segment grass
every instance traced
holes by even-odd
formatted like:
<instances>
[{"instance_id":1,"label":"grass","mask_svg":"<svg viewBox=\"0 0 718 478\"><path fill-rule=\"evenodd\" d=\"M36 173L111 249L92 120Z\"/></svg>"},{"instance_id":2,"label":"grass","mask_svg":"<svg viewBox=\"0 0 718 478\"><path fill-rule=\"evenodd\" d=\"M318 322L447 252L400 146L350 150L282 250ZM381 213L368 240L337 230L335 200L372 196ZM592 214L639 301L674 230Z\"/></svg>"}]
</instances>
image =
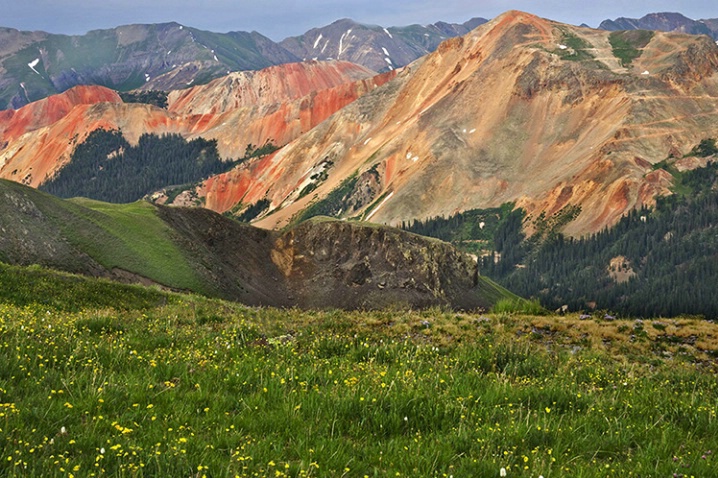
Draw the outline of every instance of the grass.
<instances>
[{"instance_id":1,"label":"grass","mask_svg":"<svg viewBox=\"0 0 718 478\"><path fill-rule=\"evenodd\" d=\"M205 287L192 269L182 251L171 239L171 229L157 216L155 206L143 201L126 204L112 204L86 199L73 199L68 205L73 203L82 207L74 211L73 219L82 223L90 222L93 228L81 227L75 224L66 224L64 230L70 240L108 269L120 267L174 288L201 291L205 291Z\"/></svg>"},{"instance_id":2,"label":"grass","mask_svg":"<svg viewBox=\"0 0 718 478\"><path fill-rule=\"evenodd\" d=\"M555 52L563 59L571 61L585 61L592 60L595 58L587 51L593 47L590 43L578 36L566 30L562 32L562 38L561 40L562 44L568 47L567 49L560 49Z\"/></svg>"},{"instance_id":3,"label":"grass","mask_svg":"<svg viewBox=\"0 0 718 478\"><path fill-rule=\"evenodd\" d=\"M718 444L718 325L689 318L648 322L528 315L506 312L481 316L444 310L354 312L259 309L199 297L150 292L168 297L164 304L116 309L123 301L103 303L78 292L77 310L18 301L0 289L0 472L0 476L206 476L498 476L501 468L516 477L712 476ZM67 285L63 275L54 286L48 275L46 295ZM93 288L93 280L77 279Z\"/></svg>"},{"instance_id":4,"label":"grass","mask_svg":"<svg viewBox=\"0 0 718 478\"><path fill-rule=\"evenodd\" d=\"M497 301L491 311L496 314L512 314L517 313L529 315L542 315L546 314L546 310L541 305L537 299L526 300L519 297L509 299L501 299Z\"/></svg>"},{"instance_id":5,"label":"grass","mask_svg":"<svg viewBox=\"0 0 718 478\"><path fill-rule=\"evenodd\" d=\"M26 236L30 238L40 238L48 243L47 248L56 251L52 257L59 264L75 264L89 261L88 256L108 270L118 268L147 278L171 288L196 291L202 293L213 293L192 268L192 258L175 243L171 229L158 217L154 206L143 201L127 204L112 204L86 199L61 200L48 194L8 181L0 181L0 194L4 194L6 201L0 205L0 221L4 228L14 228L20 225L27 230ZM67 243L84 254L69 254ZM73 270L82 270L82 265L77 265Z\"/></svg>"},{"instance_id":6,"label":"grass","mask_svg":"<svg viewBox=\"0 0 718 478\"><path fill-rule=\"evenodd\" d=\"M655 32L643 30L631 30L629 31L620 31L612 32L609 36L609 41L611 45L614 56L621 60L621 65L627 68L630 67L633 61L641 56L643 48L649 43Z\"/></svg>"}]
</instances>

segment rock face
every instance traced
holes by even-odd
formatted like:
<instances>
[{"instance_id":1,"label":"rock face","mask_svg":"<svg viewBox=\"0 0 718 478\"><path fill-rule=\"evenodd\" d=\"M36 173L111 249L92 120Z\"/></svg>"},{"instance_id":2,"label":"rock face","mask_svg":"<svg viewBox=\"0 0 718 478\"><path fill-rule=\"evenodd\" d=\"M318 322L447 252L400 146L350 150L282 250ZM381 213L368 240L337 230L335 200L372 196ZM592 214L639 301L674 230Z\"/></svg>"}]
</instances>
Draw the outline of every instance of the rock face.
<instances>
[{"instance_id":1,"label":"rock face","mask_svg":"<svg viewBox=\"0 0 718 478\"><path fill-rule=\"evenodd\" d=\"M256 72L239 72L214 81L209 84L171 93L167 110L140 104L123 104L115 92L102 87L76 87L66 92L28 105L16 111L8 110L0 113L0 176L37 187L69 160L75 145L84 140L89 133L98 128L121 129L130 142L135 143L143 133L177 133L191 139L199 136L217 140L220 156L227 158L241 158L248 144L261 145L270 140L281 147L323 121L335 112L393 77L392 72L375 77L373 72L360 66L344 62L309 62L283 65Z\"/></svg>"},{"instance_id":2,"label":"rock face","mask_svg":"<svg viewBox=\"0 0 718 478\"><path fill-rule=\"evenodd\" d=\"M451 24L443 22L425 26L415 25L404 27L385 27L360 24L349 19L342 19L324 27L312 29L301 36L287 38L279 44L296 56L305 60L322 60L337 59L357 63L376 71L387 71L402 67L435 50L441 42L448 38L464 35L487 20L482 18L474 18L463 24Z\"/></svg>"},{"instance_id":3,"label":"rock face","mask_svg":"<svg viewBox=\"0 0 718 478\"><path fill-rule=\"evenodd\" d=\"M251 204L266 198L272 205L256 224L271 228L283 227L300 217L311 207L342 217L355 217L396 226L403 220L453 214L467 209L493 207L512 200L535 218L542 213L551 215L570 205L582 211L563 231L580 236L612 224L630 209L653 202L655 195L669 194L670 174L652 167L664 159L685 154L702 139L717 137L718 85L718 47L707 37L657 32L630 49L638 55L628 65L611 46L609 32L560 24L512 10L466 35L445 41L435 52L406 67L392 81L356 101L273 155L207 181L201 191L210 207L221 212L240 202ZM355 180L371 170L379 176L371 197L359 211L351 210Z\"/></svg>"},{"instance_id":4,"label":"rock face","mask_svg":"<svg viewBox=\"0 0 718 478\"><path fill-rule=\"evenodd\" d=\"M663 12L665 13L651 13L639 19L621 17L614 20L605 20L599 25L599 29L612 31L627 30L637 30L635 29L684 33L698 35L706 35L710 36L714 39L718 39L718 20L714 19L704 20L692 20L679 13Z\"/></svg>"},{"instance_id":5,"label":"rock face","mask_svg":"<svg viewBox=\"0 0 718 478\"><path fill-rule=\"evenodd\" d=\"M275 240L271 255L273 263L279 267L287 281L291 294L301 307L322 307L328 304L342 308L377 308L398 304L425 307L440 304L466 309L473 309L486 306L486 298L477 293L479 278L476 262L447 244L390 228L335 221L307 221L283 234Z\"/></svg>"},{"instance_id":6,"label":"rock face","mask_svg":"<svg viewBox=\"0 0 718 478\"><path fill-rule=\"evenodd\" d=\"M177 248L180 263L164 264L177 270L187 267L198 280L193 282L201 292L252 305L315 308L371 309L389 306L411 307L446 306L458 309L488 308L498 299L509 293L479 275L476 261L445 243L391 228L336 221L313 220L282 233L260 229L239 223L208 210L143 205L150 215L135 215L132 221L152 221L150 227L160 232L152 237L167 250ZM147 247L132 229L138 225L123 222L116 206L95 202L65 201L16 183L0 180L0 261L23 265L37 264L62 270L132 282L152 283L168 287L147 268L149 277L139 275L137 258L107 250L106 241L121 240L130 251L141 252ZM85 237L77 239L76 230L84 231ZM100 237L88 233L95 230Z\"/></svg>"},{"instance_id":7,"label":"rock face","mask_svg":"<svg viewBox=\"0 0 718 478\"><path fill-rule=\"evenodd\" d=\"M0 27L0 109L17 108L36 100L64 91L77 85L103 85L120 90L161 88L166 89L184 88L193 83L205 82L233 71L264 68L273 65L297 61L296 57L269 39L257 33L235 32L224 34L208 32L172 23L146 25L127 25L108 30L95 30L81 36L54 35L42 32L24 32ZM177 70L184 74L168 74ZM153 82L158 77L164 77L161 81Z\"/></svg>"}]
</instances>

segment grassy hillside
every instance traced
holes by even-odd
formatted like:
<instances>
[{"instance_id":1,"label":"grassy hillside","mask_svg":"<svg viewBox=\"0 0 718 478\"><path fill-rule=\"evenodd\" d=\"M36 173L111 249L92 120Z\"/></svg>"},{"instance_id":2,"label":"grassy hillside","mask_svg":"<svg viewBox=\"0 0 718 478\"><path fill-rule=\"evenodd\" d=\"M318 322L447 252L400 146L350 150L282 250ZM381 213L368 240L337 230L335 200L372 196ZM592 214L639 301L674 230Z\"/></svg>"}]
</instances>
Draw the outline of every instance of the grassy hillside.
<instances>
[{"instance_id":1,"label":"grassy hillside","mask_svg":"<svg viewBox=\"0 0 718 478\"><path fill-rule=\"evenodd\" d=\"M0 268L0 407L0 476L436 476L499 476L501 468L514 477L713 476L718 445L718 327L715 323L685 319L652 321L606 321L599 317L536 317L506 314L471 315L443 310L354 312L253 309L230 303L111 284L39 270ZM76 308L44 299L70 289L77 298ZM37 305L7 290L14 282L39 299Z\"/></svg>"},{"instance_id":2,"label":"grassy hillside","mask_svg":"<svg viewBox=\"0 0 718 478\"><path fill-rule=\"evenodd\" d=\"M100 273L102 268L108 271L118 268L152 280L168 287L207 293L211 290L194 271L187 253L179 248L173 240L171 229L157 216L155 207L145 202L117 205L82 199L63 201L52 196L9 181L0 180L0 192L6 200L0 205L0 226L23 234L16 234L14 243L7 254L13 255L15 259L29 256L40 257L39 264L73 272Z\"/></svg>"}]
</instances>

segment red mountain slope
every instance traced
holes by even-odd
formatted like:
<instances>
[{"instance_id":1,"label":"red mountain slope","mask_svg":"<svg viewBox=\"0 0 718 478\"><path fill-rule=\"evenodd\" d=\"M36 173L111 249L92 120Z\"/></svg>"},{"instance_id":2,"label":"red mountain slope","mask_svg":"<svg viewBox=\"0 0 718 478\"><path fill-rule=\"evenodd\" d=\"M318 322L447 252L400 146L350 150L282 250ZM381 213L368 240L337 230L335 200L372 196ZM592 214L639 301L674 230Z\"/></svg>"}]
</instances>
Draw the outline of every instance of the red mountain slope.
<instances>
[{"instance_id":1,"label":"red mountain slope","mask_svg":"<svg viewBox=\"0 0 718 478\"><path fill-rule=\"evenodd\" d=\"M242 157L248 144L261 145L270 140L279 145L285 144L323 121L333 113L391 78L392 73L374 77L371 71L359 66L343 62L310 62L284 65L256 72L235 73L206 85L171 93L167 110L140 104L123 104L115 92L101 87L77 87L64 93L30 104L17 111L0 111L0 176L34 186L39 185L69 160L75 144L97 128L120 128L132 143L144 133L177 133L189 138L200 136L217 140L220 153L224 158Z\"/></svg>"},{"instance_id":2,"label":"red mountain slope","mask_svg":"<svg viewBox=\"0 0 718 478\"><path fill-rule=\"evenodd\" d=\"M581 214L564 229L571 234L584 234L610 225L631 208L651 203L656 195L669 193L670 175L652 166L670 156L683 155L702 139L718 135L718 47L707 37L656 32L645 45L631 37L627 40L638 57L626 67L622 62L622 52L613 50L608 32L564 25L512 10L463 37L448 40L435 52L408 66L392 81L355 102L269 158L261 159L205 183L201 189L208 207L222 212L237 203L250 204L265 198L271 202L270 210L256 224L270 228L285 226L313 204L323 201L335 188L345 187L330 213L342 217L355 217L391 224L514 201L536 218L542 213L550 215L568 206L580 207Z\"/></svg>"}]
</instances>

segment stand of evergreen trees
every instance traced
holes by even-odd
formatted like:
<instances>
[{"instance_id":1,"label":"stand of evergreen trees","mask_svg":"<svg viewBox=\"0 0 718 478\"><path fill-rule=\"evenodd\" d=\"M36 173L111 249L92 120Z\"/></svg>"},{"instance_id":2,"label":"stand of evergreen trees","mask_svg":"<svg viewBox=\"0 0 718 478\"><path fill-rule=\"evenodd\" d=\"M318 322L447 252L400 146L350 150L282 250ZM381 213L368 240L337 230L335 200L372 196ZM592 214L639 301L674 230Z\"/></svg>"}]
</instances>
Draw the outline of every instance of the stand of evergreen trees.
<instances>
[{"instance_id":1,"label":"stand of evergreen trees","mask_svg":"<svg viewBox=\"0 0 718 478\"><path fill-rule=\"evenodd\" d=\"M718 175L718 164L713 163L704 168L684 173L676 179L681 193L659 199L656 208L632 211L615 226L583 239L565 238L560 234L544 242L532 244L522 240L520 229L511 228L509 236L514 238L496 248L501 260L493 256L483 258L481 271L519 295L539 298L543 306L554 309L567 304L571 310L607 309L628 316L644 317L673 316L682 314L701 315L707 318L718 318ZM609 274L610 260L624 255L635 275L626 282L618 283Z\"/></svg>"},{"instance_id":2,"label":"stand of evergreen trees","mask_svg":"<svg viewBox=\"0 0 718 478\"><path fill-rule=\"evenodd\" d=\"M84 142L77 145L69 163L39 188L61 198L85 197L108 202L123 203L136 201L153 192L171 185L179 185L196 182L213 175L224 172L250 157L267 154L277 149L270 141L260 148L248 147L247 156L238 161L222 161L218 153L216 141L199 138L188 141L177 134L157 135L145 134L140 137L137 145L133 146L125 140L121 131L98 129L89 134Z\"/></svg>"},{"instance_id":3,"label":"stand of evergreen trees","mask_svg":"<svg viewBox=\"0 0 718 478\"><path fill-rule=\"evenodd\" d=\"M567 238L558 232L566 217L570 218L578 211L571 211L553 218L543 218L544 228L536 227L540 232L529 238L525 237L523 225L526 220L524 211L480 210L469 211L447 218L436 218L403 226L408 230L449 241L462 248L471 240L485 240L487 231L492 231L492 238L484 244L492 251L481 258L481 272L521 296L538 298L543 306L552 310L567 304L572 311L606 310L623 316L644 317L669 317L686 314L718 320L718 163L711 163L706 167L683 173L674 172L676 194L658 199L656 208L632 211L614 226L584 239ZM611 260L620 256L627 258L624 273L635 273L626 281L620 283L610 275ZM716 154L714 140L705 140L693 150L700 155ZM493 216L497 221L481 229L478 224Z\"/></svg>"},{"instance_id":4,"label":"stand of evergreen trees","mask_svg":"<svg viewBox=\"0 0 718 478\"><path fill-rule=\"evenodd\" d=\"M141 91L119 92L118 93L124 103L140 103L153 105L162 108L166 108L168 104L168 92L157 90L151 90L147 91Z\"/></svg>"}]
</instances>

